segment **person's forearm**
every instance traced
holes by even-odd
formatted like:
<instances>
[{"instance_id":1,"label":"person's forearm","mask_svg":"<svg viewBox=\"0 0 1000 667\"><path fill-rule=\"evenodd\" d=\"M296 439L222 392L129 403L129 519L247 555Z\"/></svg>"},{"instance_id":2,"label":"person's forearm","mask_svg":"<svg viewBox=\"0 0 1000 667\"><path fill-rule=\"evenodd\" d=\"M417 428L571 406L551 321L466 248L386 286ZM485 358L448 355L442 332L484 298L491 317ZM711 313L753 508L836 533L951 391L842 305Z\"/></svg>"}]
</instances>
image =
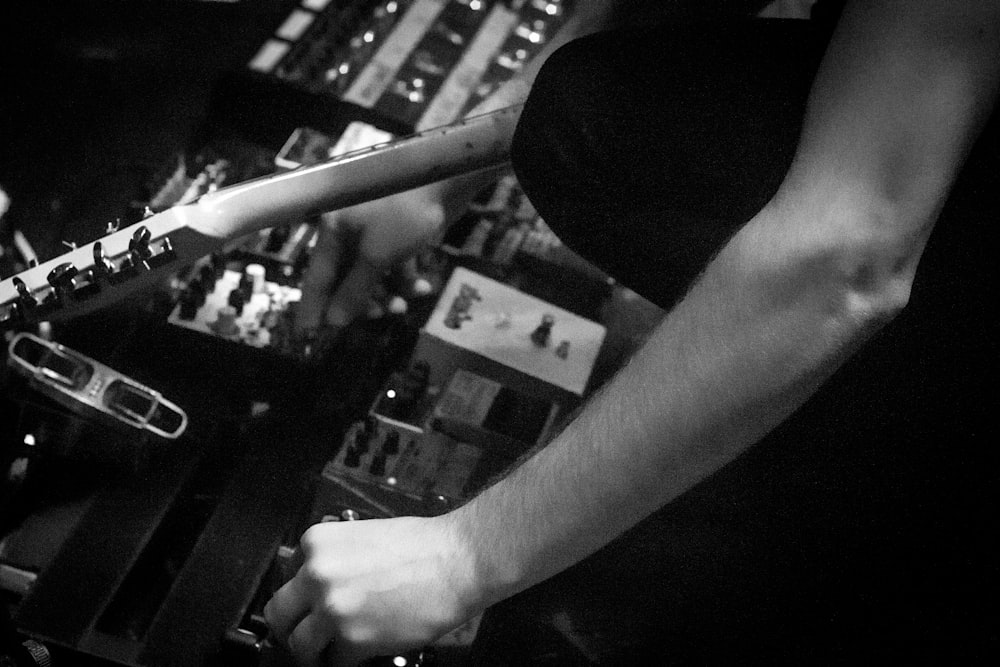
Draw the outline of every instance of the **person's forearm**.
<instances>
[{"instance_id":1,"label":"person's forearm","mask_svg":"<svg viewBox=\"0 0 1000 667\"><path fill-rule=\"evenodd\" d=\"M737 456L800 405L847 354L899 305L878 295L854 294L826 257L812 256L786 264L775 246L786 239L790 221L771 209L764 211L727 246L680 305L673 310L629 364L554 441L510 475L450 517L464 542L474 545L491 603L556 573L588 555Z\"/></svg>"},{"instance_id":2,"label":"person's forearm","mask_svg":"<svg viewBox=\"0 0 1000 667\"><path fill-rule=\"evenodd\" d=\"M521 590L573 564L735 458L797 408L871 332L905 306L919 256L954 175L993 100L997 83L997 13L979 4L985 25L954 16L945 16L954 34L936 35L934 3L885 3L848 11L817 80L796 161L778 196L726 245L678 307L673 310L634 359L553 442L509 476L446 518L457 536L470 549L487 604ZM892 13L911 11L912 20L898 27Z\"/></svg>"}]
</instances>

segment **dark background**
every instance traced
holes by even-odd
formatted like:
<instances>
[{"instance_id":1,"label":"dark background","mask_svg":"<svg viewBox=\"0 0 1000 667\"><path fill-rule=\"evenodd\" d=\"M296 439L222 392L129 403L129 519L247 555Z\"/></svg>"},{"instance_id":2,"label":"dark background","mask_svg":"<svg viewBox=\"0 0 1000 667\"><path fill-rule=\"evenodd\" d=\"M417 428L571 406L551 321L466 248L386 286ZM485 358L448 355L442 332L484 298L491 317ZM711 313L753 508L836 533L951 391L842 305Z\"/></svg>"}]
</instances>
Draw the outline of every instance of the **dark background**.
<instances>
[{"instance_id":1,"label":"dark background","mask_svg":"<svg viewBox=\"0 0 1000 667\"><path fill-rule=\"evenodd\" d=\"M23 230L43 260L61 251L61 240L89 241L102 233L105 225L133 199L143 196L148 180L188 143L207 113L211 93L222 75L242 67L295 2L286 0L244 0L240 2L181 0L84 0L59 2L43 0L9 6L0 24L0 183L14 203L3 224L5 241L14 226Z\"/></svg>"}]
</instances>

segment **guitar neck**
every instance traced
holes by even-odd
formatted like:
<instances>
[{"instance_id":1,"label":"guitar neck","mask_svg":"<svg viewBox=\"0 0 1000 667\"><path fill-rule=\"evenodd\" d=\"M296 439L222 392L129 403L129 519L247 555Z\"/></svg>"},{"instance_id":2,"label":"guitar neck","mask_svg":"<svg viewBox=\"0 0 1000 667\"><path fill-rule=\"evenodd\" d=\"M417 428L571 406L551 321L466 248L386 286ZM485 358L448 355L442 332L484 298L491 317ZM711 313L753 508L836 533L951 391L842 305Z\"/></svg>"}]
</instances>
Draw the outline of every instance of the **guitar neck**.
<instances>
[{"instance_id":1,"label":"guitar neck","mask_svg":"<svg viewBox=\"0 0 1000 667\"><path fill-rule=\"evenodd\" d=\"M231 186L201 197L195 205L207 216L200 223L192 223L200 232L227 238L272 226L279 222L333 210L396 193L460 174L468 173L502 164L508 160L511 138L522 107L516 106L467 119L453 125L430 130L401 140L350 153L320 164Z\"/></svg>"},{"instance_id":2,"label":"guitar neck","mask_svg":"<svg viewBox=\"0 0 1000 667\"><path fill-rule=\"evenodd\" d=\"M403 191L455 176L501 165L508 160L510 143L522 107L514 106L392 142L340 156L323 163L233 185L204 195L191 204L176 206L43 263L0 282L0 326L7 328L28 322L69 317L105 306L158 282L162 276L221 247L226 241L252 232Z\"/></svg>"}]
</instances>

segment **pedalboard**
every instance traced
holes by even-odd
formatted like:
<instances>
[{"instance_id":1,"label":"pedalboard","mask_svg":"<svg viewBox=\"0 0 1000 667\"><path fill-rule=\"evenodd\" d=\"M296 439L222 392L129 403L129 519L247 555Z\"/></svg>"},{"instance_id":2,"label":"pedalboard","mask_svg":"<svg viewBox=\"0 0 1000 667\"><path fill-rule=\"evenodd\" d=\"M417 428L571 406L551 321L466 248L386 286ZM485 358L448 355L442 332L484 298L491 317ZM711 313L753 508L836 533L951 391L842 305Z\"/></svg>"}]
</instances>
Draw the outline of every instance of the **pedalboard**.
<instances>
[{"instance_id":1,"label":"pedalboard","mask_svg":"<svg viewBox=\"0 0 1000 667\"><path fill-rule=\"evenodd\" d=\"M267 79L273 79L307 92L375 111L379 115L416 131L452 122L463 115L523 67L541 49L569 17L573 3L563 0L392 0L377 2L336 3L329 0L304 0L282 22L248 62L248 70Z\"/></svg>"}]
</instances>

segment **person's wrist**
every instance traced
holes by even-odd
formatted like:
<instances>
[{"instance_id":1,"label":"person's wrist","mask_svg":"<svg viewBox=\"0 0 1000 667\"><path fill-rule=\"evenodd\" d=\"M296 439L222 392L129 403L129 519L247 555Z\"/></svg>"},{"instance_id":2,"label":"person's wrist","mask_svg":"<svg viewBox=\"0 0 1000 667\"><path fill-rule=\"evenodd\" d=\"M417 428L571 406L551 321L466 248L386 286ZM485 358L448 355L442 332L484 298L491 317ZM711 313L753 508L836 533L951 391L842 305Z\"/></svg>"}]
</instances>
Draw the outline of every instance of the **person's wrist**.
<instances>
[{"instance_id":1,"label":"person's wrist","mask_svg":"<svg viewBox=\"0 0 1000 667\"><path fill-rule=\"evenodd\" d=\"M457 519L450 513L429 520L441 536L441 542L444 546L442 557L449 586L455 598L455 606L461 610L461 615L467 618L480 613L489 603L485 594L484 582L480 576L480 569L477 564L476 549L467 540L464 532L459 528Z\"/></svg>"},{"instance_id":2,"label":"person's wrist","mask_svg":"<svg viewBox=\"0 0 1000 667\"><path fill-rule=\"evenodd\" d=\"M476 519L468 504L439 518L448 534L457 568L456 573L462 582L464 593L464 603L475 613L479 613L487 607L513 594L517 589L518 576L515 565L496 541L482 537L472 524Z\"/></svg>"}]
</instances>

